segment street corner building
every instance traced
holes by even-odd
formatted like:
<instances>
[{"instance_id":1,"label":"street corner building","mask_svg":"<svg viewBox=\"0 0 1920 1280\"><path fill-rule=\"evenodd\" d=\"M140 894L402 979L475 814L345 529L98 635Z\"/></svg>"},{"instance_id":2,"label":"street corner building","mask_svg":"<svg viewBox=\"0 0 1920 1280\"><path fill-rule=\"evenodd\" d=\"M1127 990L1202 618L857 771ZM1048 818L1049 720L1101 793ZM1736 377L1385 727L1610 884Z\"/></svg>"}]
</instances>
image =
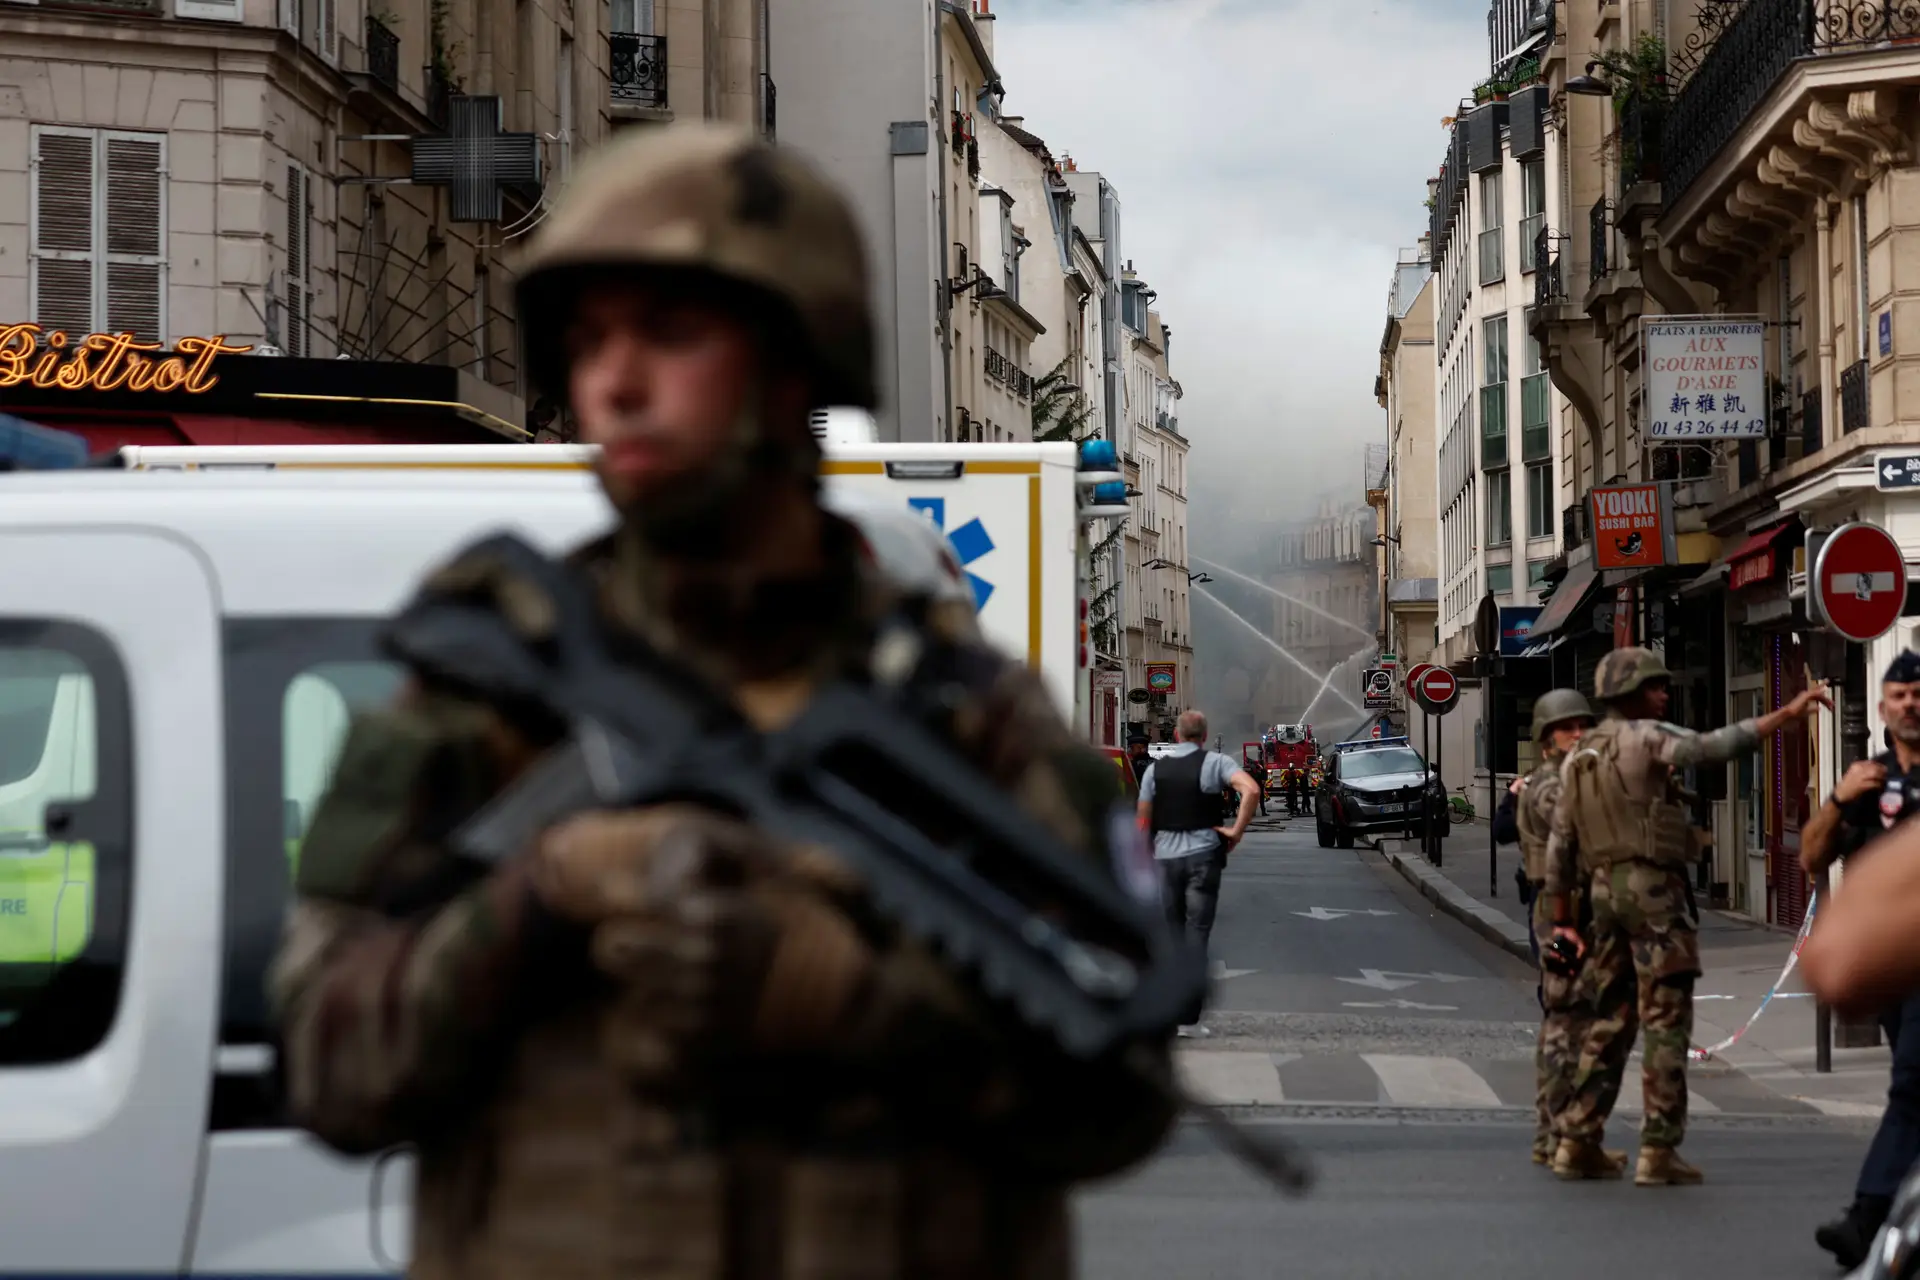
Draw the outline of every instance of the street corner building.
<instances>
[{"instance_id":1,"label":"street corner building","mask_svg":"<svg viewBox=\"0 0 1920 1280\"><path fill-rule=\"evenodd\" d=\"M1888 529L1911 561L1920 551L1920 446L1920 102L1909 89L1920 68L1920 18L1910 7L1835 0L1621 6L1601 0L1492 0L1488 74L1456 106L1419 249L1402 252L1376 390L1396 443L1430 433L1432 452L1393 446L1387 500L1389 617L1424 623L1422 583L1433 573L1433 658L1472 680L1480 639L1473 625L1488 597L1499 607L1501 664L1483 711L1449 717L1477 736L1467 758L1497 776L1524 769L1531 698L1557 685L1590 691L1596 662L1618 645L1650 645L1674 673L1670 719L1702 730L1780 708L1812 677L1834 680L1842 711L1788 726L1739 762L1684 771L1703 852L1693 874L1703 902L1790 927L1801 924L1812 889L1798 861L1800 827L1837 777L1844 706L1863 706L1876 743L1874 672L1920 638L1920 609L1913 607L1853 665L1808 601L1813 556L1827 532L1854 520ZM1424 655L1417 637L1393 635L1411 663ZM1435 494L1409 495L1432 466ZM1431 569L1413 549L1438 543Z\"/></svg>"},{"instance_id":2,"label":"street corner building","mask_svg":"<svg viewBox=\"0 0 1920 1280\"><path fill-rule=\"evenodd\" d=\"M503 442L568 438L568 423L524 383L511 261L587 149L619 127L649 127L675 116L771 119L771 95L733 73L763 57L752 2L629 0L577 10L569 0L118 0L52 4L0 0L0 411L82 433L96 450L127 444Z\"/></svg>"}]
</instances>

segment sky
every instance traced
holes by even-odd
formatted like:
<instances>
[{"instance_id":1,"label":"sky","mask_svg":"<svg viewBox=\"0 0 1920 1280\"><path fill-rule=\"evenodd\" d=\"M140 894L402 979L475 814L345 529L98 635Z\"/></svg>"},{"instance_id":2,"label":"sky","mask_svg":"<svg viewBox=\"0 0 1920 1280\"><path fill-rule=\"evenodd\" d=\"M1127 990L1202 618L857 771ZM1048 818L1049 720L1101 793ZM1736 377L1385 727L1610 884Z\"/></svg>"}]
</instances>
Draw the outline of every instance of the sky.
<instances>
[{"instance_id":1,"label":"sky","mask_svg":"<svg viewBox=\"0 0 1920 1280\"><path fill-rule=\"evenodd\" d=\"M1195 552L1205 554L1210 514L1271 506L1278 521L1331 488L1346 502L1361 499L1363 445L1385 439L1385 419L1372 394L1395 254L1425 231L1425 180L1437 170L1448 138L1441 121L1488 71L1485 0L995 0L994 59L1009 93L1003 109L1085 170L1101 170L1120 194L1124 254L1158 295L1157 307L1172 330L1173 373L1183 386L1180 425L1190 440L1190 511Z\"/></svg>"}]
</instances>

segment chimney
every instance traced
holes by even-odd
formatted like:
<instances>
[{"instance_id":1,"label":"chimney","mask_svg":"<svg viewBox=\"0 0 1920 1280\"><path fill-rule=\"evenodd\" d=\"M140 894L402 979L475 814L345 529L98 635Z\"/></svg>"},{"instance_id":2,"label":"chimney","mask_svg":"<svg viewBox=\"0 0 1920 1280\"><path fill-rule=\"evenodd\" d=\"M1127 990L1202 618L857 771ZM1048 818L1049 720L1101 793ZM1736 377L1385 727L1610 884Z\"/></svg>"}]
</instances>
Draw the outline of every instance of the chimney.
<instances>
[{"instance_id":1,"label":"chimney","mask_svg":"<svg viewBox=\"0 0 1920 1280\"><path fill-rule=\"evenodd\" d=\"M975 26L990 61L994 55L994 40L995 18L990 9L990 0L972 0L971 9Z\"/></svg>"}]
</instances>

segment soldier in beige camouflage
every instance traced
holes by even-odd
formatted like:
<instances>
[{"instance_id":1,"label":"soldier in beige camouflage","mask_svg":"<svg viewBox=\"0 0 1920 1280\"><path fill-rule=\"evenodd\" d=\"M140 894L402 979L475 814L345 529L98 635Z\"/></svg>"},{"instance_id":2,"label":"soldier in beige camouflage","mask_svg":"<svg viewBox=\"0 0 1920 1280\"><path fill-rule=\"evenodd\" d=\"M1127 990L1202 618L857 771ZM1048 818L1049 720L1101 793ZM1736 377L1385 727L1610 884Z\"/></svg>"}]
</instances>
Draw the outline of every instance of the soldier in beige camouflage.
<instances>
[{"instance_id":1,"label":"soldier in beige camouflage","mask_svg":"<svg viewBox=\"0 0 1920 1280\"><path fill-rule=\"evenodd\" d=\"M1685 873L1697 857L1694 832L1674 778L1676 769L1734 759L1792 720L1832 704L1818 684L1767 716L1699 734L1665 722L1671 674L1657 655L1639 647L1609 652L1595 673L1596 696L1610 711L1565 760L1546 853L1544 889L1556 932L1581 950L1595 1003L1570 1101L1562 1116L1553 1171L1565 1179L1620 1177L1621 1170L1599 1145L1622 1081L1615 1064L1630 1051L1637 1028L1643 1032L1644 1119L1635 1180L1641 1187L1699 1183L1703 1175L1676 1154L1685 1132L1687 1097L1685 1073L1691 1040L1694 980L1700 973L1697 922ZM1590 893L1591 946L1575 927L1576 891L1585 885Z\"/></svg>"},{"instance_id":2,"label":"soldier in beige camouflage","mask_svg":"<svg viewBox=\"0 0 1920 1280\"><path fill-rule=\"evenodd\" d=\"M1542 890L1552 818L1559 794L1561 763L1595 721L1592 708L1576 690L1558 689L1541 696L1534 706L1532 735L1541 752L1541 764L1521 782L1516 805L1516 819L1523 860L1523 873L1533 889L1531 918L1536 944L1544 957L1554 938L1553 914ZM1536 1047L1537 1117L1532 1157L1535 1164L1551 1165L1558 1145L1558 1119L1570 1099L1587 1028L1593 1014L1590 990L1577 974L1563 974L1542 963L1540 988L1543 1016ZM1585 916L1585 892L1576 891L1576 919ZM1622 1040L1615 1055L1617 1069L1623 1069L1627 1045Z\"/></svg>"},{"instance_id":3,"label":"soldier in beige camouflage","mask_svg":"<svg viewBox=\"0 0 1920 1280\"><path fill-rule=\"evenodd\" d=\"M1071 1272L1068 1189L1144 1158L1171 1128L1173 1102L1136 1073L1067 1058L879 918L832 850L792 848L782 837L688 805L588 814L549 831L519 860L483 872L449 853L448 835L562 736L544 713L416 674L401 704L356 722L304 848L297 903L273 975L297 1120L348 1154L412 1143L419 1153L411 1274L420 1280L643 1277L647 1280L1058 1280ZM813 408L874 403L867 281L856 223L842 198L792 155L729 129L683 126L608 145L562 196L525 262L517 299L534 382L573 413L623 521L572 561L597 589L610 633L635 633L727 695L762 728L791 721L824 677L932 683L920 714L1018 803L1115 876L1145 855L1106 761L1074 741L1031 671L980 648L973 629L900 597L874 570L857 532L819 506ZM444 569L426 589L487 603L530 638L553 625L552 600L501 564L469 556ZM907 614L911 644L879 622ZM1165 1069L1171 1035L1144 1048Z\"/></svg>"}]
</instances>

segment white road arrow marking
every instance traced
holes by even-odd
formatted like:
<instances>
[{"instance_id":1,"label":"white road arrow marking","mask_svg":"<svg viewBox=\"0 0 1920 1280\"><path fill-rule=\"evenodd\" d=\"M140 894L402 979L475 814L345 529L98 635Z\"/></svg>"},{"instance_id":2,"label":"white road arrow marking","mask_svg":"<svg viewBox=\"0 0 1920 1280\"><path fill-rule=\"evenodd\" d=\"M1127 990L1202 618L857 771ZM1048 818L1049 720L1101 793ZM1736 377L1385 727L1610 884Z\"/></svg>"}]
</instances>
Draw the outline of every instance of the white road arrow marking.
<instances>
[{"instance_id":1,"label":"white road arrow marking","mask_svg":"<svg viewBox=\"0 0 1920 1280\"><path fill-rule=\"evenodd\" d=\"M1408 973L1396 971L1383 971L1389 976L1410 979L1417 981L1428 981L1444 983L1464 982L1473 980L1467 977L1436 972L1418 973Z\"/></svg>"},{"instance_id":2,"label":"white road arrow marking","mask_svg":"<svg viewBox=\"0 0 1920 1280\"><path fill-rule=\"evenodd\" d=\"M1343 1007L1375 1009L1394 1008L1404 1010L1437 1011L1458 1011L1458 1007L1422 1003L1399 998L1393 1000L1380 1002L1343 1002Z\"/></svg>"},{"instance_id":3,"label":"white road arrow marking","mask_svg":"<svg viewBox=\"0 0 1920 1280\"><path fill-rule=\"evenodd\" d=\"M1350 915L1364 915L1380 917L1393 916L1394 912L1376 909L1333 909L1317 906L1307 911L1296 911L1292 914L1312 919L1324 921L1340 919Z\"/></svg>"},{"instance_id":4,"label":"white road arrow marking","mask_svg":"<svg viewBox=\"0 0 1920 1280\"><path fill-rule=\"evenodd\" d=\"M1213 976L1217 980L1227 980L1256 973L1258 970L1246 969L1228 969L1216 970Z\"/></svg>"},{"instance_id":5,"label":"white road arrow marking","mask_svg":"<svg viewBox=\"0 0 1920 1280\"><path fill-rule=\"evenodd\" d=\"M1388 976L1378 969L1361 969L1362 978L1340 977L1340 981L1384 991L1393 991L1416 984L1420 979L1406 980Z\"/></svg>"}]
</instances>

